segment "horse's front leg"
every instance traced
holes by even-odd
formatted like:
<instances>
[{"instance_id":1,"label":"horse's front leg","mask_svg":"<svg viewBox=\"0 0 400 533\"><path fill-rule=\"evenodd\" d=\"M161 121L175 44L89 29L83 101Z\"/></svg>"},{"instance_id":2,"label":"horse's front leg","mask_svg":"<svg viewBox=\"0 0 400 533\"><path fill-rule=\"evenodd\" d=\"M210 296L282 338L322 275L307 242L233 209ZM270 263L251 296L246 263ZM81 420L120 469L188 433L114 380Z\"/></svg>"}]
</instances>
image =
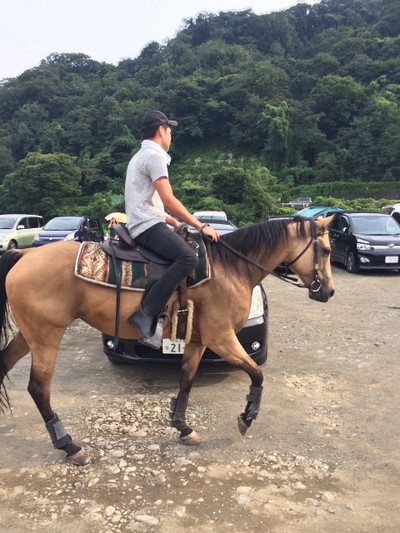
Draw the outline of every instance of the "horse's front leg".
<instances>
[{"instance_id":1,"label":"horse's front leg","mask_svg":"<svg viewBox=\"0 0 400 533\"><path fill-rule=\"evenodd\" d=\"M260 407L263 389L262 385L263 381L263 375L260 368L251 358L244 349L238 340L233 330L229 334L219 337L217 341L213 340L207 341L207 346L222 358L226 362L243 370L248 374L251 380L250 391L246 398L247 402L244 412L239 415L238 420L238 427L241 434L245 435L252 423L257 417Z\"/></svg>"},{"instance_id":2,"label":"horse's front leg","mask_svg":"<svg viewBox=\"0 0 400 533\"><path fill-rule=\"evenodd\" d=\"M69 461L74 464L80 466L87 464L89 462L89 458L84 450L79 446L74 443L71 437L65 430L63 424L51 407L50 402L50 393L51 381L55 366L58 347L47 344L43 344L31 343L32 363L28 390L38 409L44 421L54 447L65 452Z\"/></svg>"},{"instance_id":3,"label":"horse's front leg","mask_svg":"<svg viewBox=\"0 0 400 533\"><path fill-rule=\"evenodd\" d=\"M186 445L196 445L200 444L201 440L199 436L186 422L186 411L190 393L197 370L202 356L205 350L203 345L193 343L189 343L185 348L182 362L180 380L180 388L177 398L172 398L170 415L171 417L171 426L176 428L180 433L180 441Z\"/></svg>"}]
</instances>

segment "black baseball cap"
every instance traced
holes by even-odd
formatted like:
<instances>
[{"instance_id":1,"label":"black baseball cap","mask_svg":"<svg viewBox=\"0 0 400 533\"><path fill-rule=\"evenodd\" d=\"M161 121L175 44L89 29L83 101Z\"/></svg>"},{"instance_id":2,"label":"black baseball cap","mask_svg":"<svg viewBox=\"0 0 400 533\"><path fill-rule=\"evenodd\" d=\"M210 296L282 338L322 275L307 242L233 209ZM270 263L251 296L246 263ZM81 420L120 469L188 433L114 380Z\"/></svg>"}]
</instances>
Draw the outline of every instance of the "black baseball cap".
<instances>
[{"instance_id":1,"label":"black baseball cap","mask_svg":"<svg viewBox=\"0 0 400 533\"><path fill-rule=\"evenodd\" d=\"M174 120L170 120L165 114L158 110L152 110L143 117L142 122L141 131L156 128L162 125L178 126L178 122Z\"/></svg>"}]
</instances>

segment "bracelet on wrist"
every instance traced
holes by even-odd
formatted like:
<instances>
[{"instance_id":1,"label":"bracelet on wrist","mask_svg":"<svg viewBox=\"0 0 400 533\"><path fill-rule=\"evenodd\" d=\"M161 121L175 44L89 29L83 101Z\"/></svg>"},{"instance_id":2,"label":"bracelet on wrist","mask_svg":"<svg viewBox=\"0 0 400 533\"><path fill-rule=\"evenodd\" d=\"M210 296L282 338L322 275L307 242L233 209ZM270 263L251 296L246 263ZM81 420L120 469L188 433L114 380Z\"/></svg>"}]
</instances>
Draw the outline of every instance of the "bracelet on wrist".
<instances>
[{"instance_id":1,"label":"bracelet on wrist","mask_svg":"<svg viewBox=\"0 0 400 533\"><path fill-rule=\"evenodd\" d=\"M200 233L202 232L205 227L209 227L210 225L205 223L203 224L202 224L199 231L200 231Z\"/></svg>"}]
</instances>

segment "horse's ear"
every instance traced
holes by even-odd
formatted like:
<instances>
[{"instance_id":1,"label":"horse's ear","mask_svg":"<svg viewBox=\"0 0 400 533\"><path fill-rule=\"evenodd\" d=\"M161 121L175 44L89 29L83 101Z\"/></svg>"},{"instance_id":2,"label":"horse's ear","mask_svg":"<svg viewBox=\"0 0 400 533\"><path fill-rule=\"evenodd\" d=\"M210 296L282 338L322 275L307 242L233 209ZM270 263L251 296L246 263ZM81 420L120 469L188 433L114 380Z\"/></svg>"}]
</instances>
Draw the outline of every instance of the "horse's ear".
<instances>
[{"instance_id":1,"label":"horse's ear","mask_svg":"<svg viewBox=\"0 0 400 533\"><path fill-rule=\"evenodd\" d=\"M319 229L326 228L333 220L335 216L335 214L331 215L331 216L324 218L321 216L316 219L316 224L318 228Z\"/></svg>"}]
</instances>

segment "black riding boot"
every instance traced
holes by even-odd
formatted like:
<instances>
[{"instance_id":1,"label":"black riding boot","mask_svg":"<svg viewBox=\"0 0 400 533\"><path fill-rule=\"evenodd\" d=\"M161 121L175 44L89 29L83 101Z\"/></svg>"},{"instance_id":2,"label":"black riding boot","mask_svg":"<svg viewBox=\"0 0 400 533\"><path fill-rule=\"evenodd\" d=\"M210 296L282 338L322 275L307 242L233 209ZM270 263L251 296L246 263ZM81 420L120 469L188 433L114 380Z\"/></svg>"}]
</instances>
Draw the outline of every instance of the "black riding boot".
<instances>
[{"instance_id":1,"label":"black riding boot","mask_svg":"<svg viewBox=\"0 0 400 533\"><path fill-rule=\"evenodd\" d=\"M163 319L159 318L159 316L154 314L150 309L143 305L128 318L131 325L137 329L140 335L139 342L158 350L161 347L163 334Z\"/></svg>"}]
</instances>

